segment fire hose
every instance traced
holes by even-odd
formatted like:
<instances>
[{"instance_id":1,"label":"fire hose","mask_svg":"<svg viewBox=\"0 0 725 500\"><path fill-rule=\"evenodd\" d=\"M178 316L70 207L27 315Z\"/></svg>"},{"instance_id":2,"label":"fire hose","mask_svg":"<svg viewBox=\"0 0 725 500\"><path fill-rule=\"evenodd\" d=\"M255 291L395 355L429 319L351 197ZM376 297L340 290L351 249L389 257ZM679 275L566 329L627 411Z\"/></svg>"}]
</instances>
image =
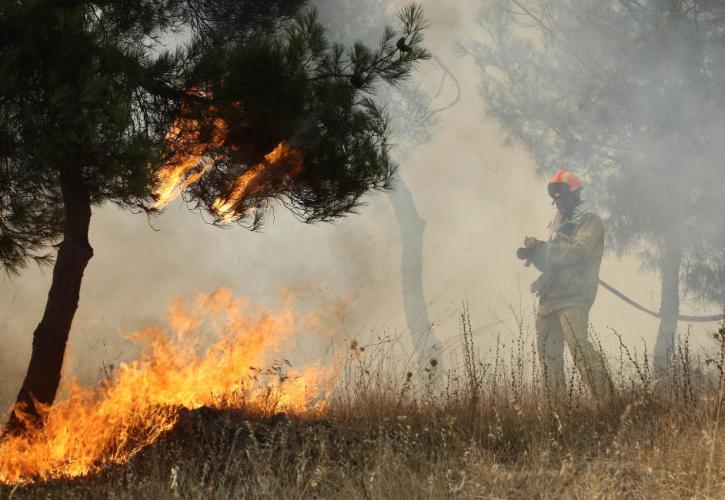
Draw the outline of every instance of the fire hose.
<instances>
[{"instance_id":1,"label":"fire hose","mask_svg":"<svg viewBox=\"0 0 725 500\"><path fill-rule=\"evenodd\" d=\"M661 314L645 307L635 301L611 285L601 279L598 279L599 285L623 301L644 313L656 318L661 319ZM678 314L677 321L694 322L706 322L721 321L725 319L725 315L721 314L713 315L682 315ZM526 261L526 266L530 266L530 250L524 247L517 249L517 257L522 260Z\"/></svg>"}]
</instances>

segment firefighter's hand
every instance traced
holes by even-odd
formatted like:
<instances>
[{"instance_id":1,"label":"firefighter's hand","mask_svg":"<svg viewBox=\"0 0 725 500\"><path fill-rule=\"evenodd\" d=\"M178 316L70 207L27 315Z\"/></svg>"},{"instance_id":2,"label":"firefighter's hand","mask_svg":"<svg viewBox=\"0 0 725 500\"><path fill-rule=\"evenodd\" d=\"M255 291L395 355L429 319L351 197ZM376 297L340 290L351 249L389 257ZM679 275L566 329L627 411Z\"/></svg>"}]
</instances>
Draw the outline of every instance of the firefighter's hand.
<instances>
[{"instance_id":1,"label":"firefighter's hand","mask_svg":"<svg viewBox=\"0 0 725 500\"><path fill-rule=\"evenodd\" d=\"M524 238L524 247L528 249L532 249L539 245L541 241L533 237L528 236Z\"/></svg>"}]
</instances>

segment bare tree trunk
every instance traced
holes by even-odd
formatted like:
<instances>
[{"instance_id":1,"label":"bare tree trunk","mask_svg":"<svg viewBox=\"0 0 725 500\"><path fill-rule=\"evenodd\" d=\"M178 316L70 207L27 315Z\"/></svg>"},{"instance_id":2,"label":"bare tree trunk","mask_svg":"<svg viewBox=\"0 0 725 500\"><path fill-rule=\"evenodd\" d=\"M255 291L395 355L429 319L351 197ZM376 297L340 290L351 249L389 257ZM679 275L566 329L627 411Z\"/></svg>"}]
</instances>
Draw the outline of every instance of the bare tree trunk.
<instances>
[{"instance_id":1,"label":"bare tree trunk","mask_svg":"<svg viewBox=\"0 0 725 500\"><path fill-rule=\"evenodd\" d=\"M653 363L655 375L659 377L664 376L668 370L676 335L680 303L679 298L679 277L683 251L682 246L677 238L669 238L665 240L662 256L661 267L661 288L660 323L654 349Z\"/></svg>"},{"instance_id":2,"label":"bare tree trunk","mask_svg":"<svg viewBox=\"0 0 725 500\"><path fill-rule=\"evenodd\" d=\"M60 180L65 212L64 234L53 270L52 282L43 316L33 335L32 354L25 379L17 397L15 408L6 427L7 432L21 432L29 427L41 424L42 408L53 403L60 380L65 349L73 318L78 305L80 288L84 271L93 254L88 238L91 210L89 192L82 179L80 169L61 169Z\"/></svg>"},{"instance_id":3,"label":"bare tree trunk","mask_svg":"<svg viewBox=\"0 0 725 500\"><path fill-rule=\"evenodd\" d=\"M398 178L398 183L395 191L390 193L391 202L394 208L401 235L402 250L401 259L401 284L404 309L408 329L422 367L428 369L437 374L442 373L442 347L432 329L432 324L428 315L427 304L423 288L423 264L422 253L425 222L418 214L410 191L402 180Z\"/></svg>"}]
</instances>

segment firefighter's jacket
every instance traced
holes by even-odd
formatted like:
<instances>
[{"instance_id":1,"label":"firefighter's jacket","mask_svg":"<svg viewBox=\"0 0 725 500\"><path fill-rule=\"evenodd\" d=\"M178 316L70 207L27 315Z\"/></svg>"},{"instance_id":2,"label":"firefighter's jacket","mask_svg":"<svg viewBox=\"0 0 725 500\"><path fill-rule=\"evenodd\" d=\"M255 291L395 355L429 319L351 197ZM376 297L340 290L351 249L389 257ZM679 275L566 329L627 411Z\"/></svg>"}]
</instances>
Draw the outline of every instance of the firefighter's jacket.
<instances>
[{"instance_id":1,"label":"firefighter's jacket","mask_svg":"<svg viewBox=\"0 0 725 500\"><path fill-rule=\"evenodd\" d=\"M598 280L604 245L604 228L600 216L590 212L583 212L561 217L552 224L552 234L549 241L538 244L533 250L529 260L543 273L532 285L532 289L539 297L539 314L543 316L565 308L576 308L588 310L593 304L598 288Z\"/></svg>"}]
</instances>

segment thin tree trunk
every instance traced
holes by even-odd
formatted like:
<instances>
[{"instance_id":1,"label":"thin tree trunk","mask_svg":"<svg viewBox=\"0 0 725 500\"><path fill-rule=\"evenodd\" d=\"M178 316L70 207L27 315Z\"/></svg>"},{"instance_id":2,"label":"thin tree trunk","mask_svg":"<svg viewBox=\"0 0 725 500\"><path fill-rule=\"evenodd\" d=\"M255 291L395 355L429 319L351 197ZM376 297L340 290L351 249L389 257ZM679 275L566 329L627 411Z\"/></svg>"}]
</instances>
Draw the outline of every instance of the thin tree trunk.
<instances>
[{"instance_id":1,"label":"thin tree trunk","mask_svg":"<svg viewBox=\"0 0 725 500\"><path fill-rule=\"evenodd\" d=\"M655 375L661 377L665 375L669 367L676 335L680 303L679 298L679 277L683 251L681 245L676 238L667 238L665 243L662 255L661 268L661 300L660 311L661 317L657 336L655 344L653 360Z\"/></svg>"},{"instance_id":2,"label":"thin tree trunk","mask_svg":"<svg viewBox=\"0 0 725 500\"><path fill-rule=\"evenodd\" d=\"M91 213L90 196L87 188L84 184L79 169L61 169L60 182L65 210L64 233L63 240L59 246L53 273L52 282L43 316L33 335L32 354L25 379L17 397L15 408L6 427L7 432L19 432L42 423L42 410L53 403L60 380L65 349L73 318L78 305L80 288L84 271L93 254L93 250L88 241L88 236Z\"/></svg>"},{"instance_id":3,"label":"thin tree trunk","mask_svg":"<svg viewBox=\"0 0 725 500\"><path fill-rule=\"evenodd\" d=\"M402 246L401 263L401 284L403 299L404 311L409 332L422 367L432 369L434 374L440 374L443 369L441 356L442 352L442 347L432 328L432 324L429 317L423 286L423 264L422 253L425 222L418 214L411 193L403 181L399 178L396 190L390 193L390 197L400 229Z\"/></svg>"}]
</instances>

